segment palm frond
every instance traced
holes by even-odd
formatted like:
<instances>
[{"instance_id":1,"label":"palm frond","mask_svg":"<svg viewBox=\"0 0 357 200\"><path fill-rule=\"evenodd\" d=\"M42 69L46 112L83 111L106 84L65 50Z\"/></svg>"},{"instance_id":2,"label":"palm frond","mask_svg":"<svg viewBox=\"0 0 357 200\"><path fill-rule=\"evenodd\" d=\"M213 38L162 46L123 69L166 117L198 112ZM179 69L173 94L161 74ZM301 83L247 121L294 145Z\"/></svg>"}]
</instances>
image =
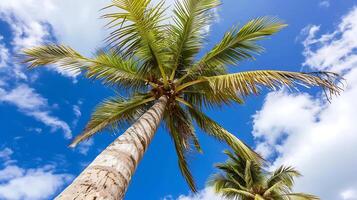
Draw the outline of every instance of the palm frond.
<instances>
[{"instance_id":1,"label":"palm frond","mask_svg":"<svg viewBox=\"0 0 357 200\"><path fill-rule=\"evenodd\" d=\"M209 135L210 135L221 141L223 141L238 153L239 155L247 160L252 160L258 163L262 163L262 158L249 147L236 137L207 116L203 113L197 109L191 108L189 106L189 111L192 117L200 128Z\"/></svg>"},{"instance_id":2,"label":"palm frond","mask_svg":"<svg viewBox=\"0 0 357 200\"><path fill-rule=\"evenodd\" d=\"M40 66L48 65L53 64L57 65L59 68L75 74L80 73L82 69L92 64L88 58L86 58L73 49L67 46L61 45L45 45L37 47L30 48L23 50L23 56L22 54L23 63L30 63L29 68L34 68Z\"/></svg>"},{"instance_id":3,"label":"palm frond","mask_svg":"<svg viewBox=\"0 0 357 200\"><path fill-rule=\"evenodd\" d=\"M182 91L185 100L196 107L200 108L200 109L204 107L211 108L220 107L223 105L231 105L233 102L241 104L244 103L243 99L237 95L234 91L226 91L222 92L213 90L210 86L204 85L197 85L195 86L190 88L190 89Z\"/></svg>"},{"instance_id":4,"label":"palm frond","mask_svg":"<svg viewBox=\"0 0 357 200\"><path fill-rule=\"evenodd\" d=\"M167 124L169 128L169 132L172 134L179 134L181 139L182 139L182 145L186 150L190 150L190 146L194 146L197 151L201 153L202 150L198 141L193 124L192 123L192 119L188 112L184 109L177 103L171 105L168 109L171 111L165 115L165 119Z\"/></svg>"},{"instance_id":5,"label":"palm frond","mask_svg":"<svg viewBox=\"0 0 357 200\"><path fill-rule=\"evenodd\" d=\"M272 173L265 171L262 165L250 160L246 160L237 152L232 153L229 151L225 151L225 153L230 158L224 163L220 163L215 166L222 172L215 175L209 180L208 184L214 187L216 192L231 199L258 199L262 200L266 199L287 200L309 200L320 199L313 195L302 193L291 193L293 184L293 179L301 174L292 167L286 167L282 166L280 167Z\"/></svg>"},{"instance_id":6,"label":"palm frond","mask_svg":"<svg viewBox=\"0 0 357 200\"><path fill-rule=\"evenodd\" d=\"M216 193L220 193L222 188L224 188L227 184L228 182L226 178L223 174L214 174L214 175L210 177L207 183L207 185L213 187L213 188Z\"/></svg>"},{"instance_id":7,"label":"palm frond","mask_svg":"<svg viewBox=\"0 0 357 200\"><path fill-rule=\"evenodd\" d=\"M172 80L174 77L176 72L179 73L186 67L191 66L195 56L201 48L203 39L206 34L204 29L210 24L214 16L212 10L220 4L220 0L184 0L182 1L176 0L175 5L174 14L173 18L174 24L170 26L170 31L174 38L174 42L172 46L173 56L173 68L171 78Z\"/></svg>"},{"instance_id":8,"label":"palm frond","mask_svg":"<svg viewBox=\"0 0 357 200\"><path fill-rule=\"evenodd\" d=\"M148 103L153 101L156 99L153 97L149 97L145 95L139 95L127 100L121 97L117 97L109 99L97 106L90 119L86 127L82 133L74 139L70 146L70 147L74 147L84 140L88 139L90 137L106 128L110 128L114 129L121 128L127 125L132 123L140 116L146 111Z\"/></svg>"},{"instance_id":9,"label":"palm frond","mask_svg":"<svg viewBox=\"0 0 357 200\"><path fill-rule=\"evenodd\" d=\"M261 70L255 71L243 72L225 75L209 77L204 77L204 79L208 81L211 87L216 91L236 91L239 95L244 97L253 94L258 94L261 90L260 86L263 86L273 90L284 87L293 88L297 85L301 85L306 87L311 86L319 86L326 90L328 90L330 95L338 95L342 89L336 84L336 81L339 81L340 76L338 74L327 72L301 73L297 72L277 71L269 70Z\"/></svg>"},{"instance_id":10,"label":"palm frond","mask_svg":"<svg viewBox=\"0 0 357 200\"><path fill-rule=\"evenodd\" d=\"M240 199L236 197L240 197L242 198L247 197L254 197L254 195L253 195L246 191L248 190L242 189L240 189L245 187L238 188L234 186L237 186L233 183L232 182L236 180L232 179L227 179L224 175L220 174L216 174L210 178L207 184L210 186L212 186L215 192L216 193L221 195L229 199Z\"/></svg>"},{"instance_id":11,"label":"palm frond","mask_svg":"<svg viewBox=\"0 0 357 200\"><path fill-rule=\"evenodd\" d=\"M97 79L101 80L106 84L110 85L114 85L125 86L125 88L141 88L145 87L147 83L150 83L145 75L138 72L139 68L138 63L132 59L125 59L121 56L112 51L106 52L101 51L103 52L99 52L95 58L91 60L93 64L89 66L86 70L87 71L86 76L91 79Z\"/></svg>"},{"instance_id":12,"label":"palm frond","mask_svg":"<svg viewBox=\"0 0 357 200\"><path fill-rule=\"evenodd\" d=\"M320 198L314 195L302 193L291 193L284 195L287 196L289 199L294 200L319 200Z\"/></svg>"},{"instance_id":13,"label":"palm frond","mask_svg":"<svg viewBox=\"0 0 357 200\"><path fill-rule=\"evenodd\" d=\"M236 65L240 61L247 59L253 59L255 54L262 52L263 48L256 43L256 41L260 40L277 32L287 25L275 18L269 17L260 17L250 21L241 28L233 27L232 30L226 33L221 41L198 62L194 67L189 70L189 73L192 74L198 73L200 75L206 71L211 70L215 68L223 68L227 65Z\"/></svg>"},{"instance_id":14,"label":"palm frond","mask_svg":"<svg viewBox=\"0 0 357 200\"><path fill-rule=\"evenodd\" d=\"M267 185L268 187L272 187L274 185L279 182L284 182L282 183L290 188L292 187L294 182L294 178L301 176L301 174L296 170L292 167L288 166L281 166L276 170L274 171L272 175L267 181Z\"/></svg>"},{"instance_id":15,"label":"palm frond","mask_svg":"<svg viewBox=\"0 0 357 200\"><path fill-rule=\"evenodd\" d=\"M115 29L111 33L107 40L109 41L111 46L119 52L125 55L130 56L134 54L144 62L145 70L160 70L162 77L166 79L164 68L164 62L166 54L163 51L167 48L163 44L163 26L160 22L164 19L163 16L165 10L163 1L160 1L156 6L150 6L151 0L113 0L112 4L105 8L110 8L114 7L119 11L103 15L103 17L110 20L108 27Z\"/></svg>"},{"instance_id":16,"label":"palm frond","mask_svg":"<svg viewBox=\"0 0 357 200\"><path fill-rule=\"evenodd\" d=\"M186 153L183 147L182 147L178 138L174 138L174 140L176 152L178 156L178 162L181 173L185 179L188 184L190 188L193 192L197 192L196 186L192 175L191 173L187 162Z\"/></svg>"},{"instance_id":17,"label":"palm frond","mask_svg":"<svg viewBox=\"0 0 357 200\"><path fill-rule=\"evenodd\" d=\"M277 182L271 186L267 189L266 190L263 195L264 196L268 196L272 194L274 192L286 191L286 190L289 191L289 187L288 189L286 185L284 185L283 181L278 181L280 182Z\"/></svg>"},{"instance_id":18,"label":"palm frond","mask_svg":"<svg viewBox=\"0 0 357 200\"><path fill-rule=\"evenodd\" d=\"M253 197L255 196L250 193L246 191L232 188L225 188L221 190L225 196L229 197L230 196L234 195L235 196L244 196L246 198L255 198Z\"/></svg>"},{"instance_id":19,"label":"palm frond","mask_svg":"<svg viewBox=\"0 0 357 200\"><path fill-rule=\"evenodd\" d=\"M251 172L252 162L250 160L246 160L246 164L244 173L245 177L244 177L247 187L250 188L252 187L254 182L253 177L252 170Z\"/></svg>"},{"instance_id":20,"label":"palm frond","mask_svg":"<svg viewBox=\"0 0 357 200\"><path fill-rule=\"evenodd\" d=\"M191 145L190 140L193 140L195 147L200 151L200 147L198 141L194 132L194 128L192 124L191 119L187 113L178 105L170 107L170 112L166 114L165 119L166 125L172 138L174 142L176 151L178 158L178 162L180 170L182 174L192 191L197 192L196 186L192 175L188 166L186 155L189 150Z\"/></svg>"},{"instance_id":21,"label":"palm frond","mask_svg":"<svg viewBox=\"0 0 357 200\"><path fill-rule=\"evenodd\" d=\"M53 64L63 70L77 74L81 72L86 72L87 78L103 80L105 84L121 86L128 89L133 88L135 89L144 87L149 82L143 74L138 73L139 68L136 62L132 59L125 59L120 55L116 54L112 51L104 52L106 51L101 51L93 58L86 58L71 48L63 45L44 45L46 46L41 46L24 50L23 61L25 63L30 63L29 68L34 68L40 66Z\"/></svg>"},{"instance_id":22,"label":"palm frond","mask_svg":"<svg viewBox=\"0 0 357 200\"><path fill-rule=\"evenodd\" d=\"M232 187L242 189L248 189L247 185L246 184L245 170L246 166L245 164L241 165L238 164L233 161L228 161L225 163L219 163L215 165L217 169L219 169L225 173L225 177L231 188Z\"/></svg>"}]
</instances>

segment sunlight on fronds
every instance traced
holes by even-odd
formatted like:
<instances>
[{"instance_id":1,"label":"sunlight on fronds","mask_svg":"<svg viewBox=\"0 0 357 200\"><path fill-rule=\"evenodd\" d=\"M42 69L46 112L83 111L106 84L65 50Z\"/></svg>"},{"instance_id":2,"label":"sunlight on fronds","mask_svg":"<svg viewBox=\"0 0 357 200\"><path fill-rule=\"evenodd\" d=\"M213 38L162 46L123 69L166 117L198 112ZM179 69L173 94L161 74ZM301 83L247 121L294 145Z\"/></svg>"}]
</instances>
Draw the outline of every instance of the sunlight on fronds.
<instances>
[{"instance_id":1,"label":"sunlight on fronds","mask_svg":"<svg viewBox=\"0 0 357 200\"><path fill-rule=\"evenodd\" d=\"M327 72L318 72L308 73L292 72L280 71L264 70L259 71L255 71L243 72L232 74L218 76L208 77L204 77L209 83L212 88L216 91L235 91L241 96L247 96L253 94L258 94L261 90L261 86L274 90L280 89L284 87L292 88L296 88L296 85L301 85L305 87L314 86L318 86L328 91L330 96L337 95L343 90L335 83L341 78L338 74Z\"/></svg>"}]
</instances>

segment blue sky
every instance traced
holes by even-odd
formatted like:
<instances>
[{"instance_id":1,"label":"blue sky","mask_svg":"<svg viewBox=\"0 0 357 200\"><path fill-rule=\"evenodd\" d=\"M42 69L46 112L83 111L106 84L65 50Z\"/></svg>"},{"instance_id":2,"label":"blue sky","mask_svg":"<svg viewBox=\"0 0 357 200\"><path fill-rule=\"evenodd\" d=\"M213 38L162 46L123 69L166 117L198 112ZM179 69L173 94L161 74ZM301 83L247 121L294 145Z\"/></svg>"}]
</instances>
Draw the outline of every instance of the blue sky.
<instances>
[{"instance_id":1,"label":"blue sky","mask_svg":"<svg viewBox=\"0 0 357 200\"><path fill-rule=\"evenodd\" d=\"M344 74L347 83L346 90L340 97L333 98L331 105L326 102L317 88L307 90L302 88L300 94L284 91L272 92L266 91L261 95L247 98L246 104L207 110L209 115L261 153L275 166L282 164L290 164L296 166L305 176L297 181L296 190L314 193L325 199L355 200L357 195L357 176L355 172L357 165L357 157L353 154L357 149L357 132L353 126L357 118L354 100L357 96L357 7L357 2L353 0L336 1L311 0L289 1L278 0L272 1L252 0L232 1L225 0L217 12L218 19L211 27L206 50L220 40L222 36L231 26L243 23L252 18L266 15L278 17L290 25L281 32L261 43L267 50L254 61L244 62L240 66L230 68L231 72L255 69L280 69L296 71L330 70ZM70 45L84 54L88 55L103 44L102 40L106 37L106 31L102 29L104 22L97 11L109 1L33 0L0 0L0 127L0 199L51 199L63 189L102 150L120 134L105 133L99 134L74 150L67 148L71 138L82 130L96 104L105 98L114 95L115 91L98 83L55 69L52 65L46 68L30 71L17 62L15 55L23 48L34 46L46 42L56 42ZM221 199L204 186L210 174L216 172L213 165L226 159L222 152L227 147L200 132L199 137L203 147L204 154L195 154L190 157L191 168L201 192L196 196L191 194L177 167L177 160L171 140L165 130L161 128L155 138L136 172L126 196L127 200L144 199L152 200L161 199L198 200Z\"/></svg>"}]
</instances>

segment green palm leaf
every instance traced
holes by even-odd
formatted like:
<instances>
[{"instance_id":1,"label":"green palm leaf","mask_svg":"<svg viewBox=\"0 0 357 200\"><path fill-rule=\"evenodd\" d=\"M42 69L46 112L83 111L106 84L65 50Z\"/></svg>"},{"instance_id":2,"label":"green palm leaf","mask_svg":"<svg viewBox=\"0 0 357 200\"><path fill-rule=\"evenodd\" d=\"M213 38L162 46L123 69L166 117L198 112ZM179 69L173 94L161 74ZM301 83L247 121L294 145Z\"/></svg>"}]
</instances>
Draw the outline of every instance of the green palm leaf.
<instances>
[{"instance_id":1,"label":"green palm leaf","mask_svg":"<svg viewBox=\"0 0 357 200\"><path fill-rule=\"evenodd\" d=\"M274 185L279 182L282 182L290 188L292 187L294 182L294 178L298 177L302 176L301 175L298 171L293 168L289 166L285 167L286 166L281 166L276 170L274 171L272 175L267 181L267 185L268 187L272 187Z\"/></svg>"},{"instance_id":2,"label":"green palm leaf","mask_svg":"<svg viewBox=\"0 0 357 200\"><path fill-rule=\"evenodd\" d=\"M192 120L186 111L181 108L177 103L176 105L170 108L170 112L166 114L165 119L167 128L173 139L175 146L176 151L178 158L178 162L181 173L192 190L192 191L196 192L197 191L195 183L192 175L188 166L186 155L190 149L191 141L195 144L194 145L198 151L201 151L201 148L199 144L196 136L194 132L194 128L192 124Z\"/></svg>"},{"instance_id":3,"label":"green palm leaf","mask_svg":"<svg viewBox=\"0 0 357 200\"><path fill-rule=\"evenodd\" d=\"M106 100L98 106L93 113L92 116L83 132L72 141L70 147L75 147L79 143L84 140L92 136L98 132L106 128L110 128L114 129L119 128L132 123L142 114L145 112L145 108L147 108L147 103L151 102L155 100L155 98L141 95L133 97L129 100L123 99L122 97L118 97Z\"/></svg>"},{"instance_id":4,"label":"green palm leaf","mask_svg":"<svg viewBox=\"0 0 357 200\"><path fill-rule=\"evenodd\" d=\"M238 153L238 154L247 159L256 161L258 163L262 162L262 158L251 149L245 144L232 134L226 130L214 121L198 110L189 107L189 111L191 115L196 122L198 126L208 134L218 139L219 140L223 141Z\"/></svg>"},{"instance_id":5,"label":"green palm leaf","mask_svg":"<svg viewBox=\"0 0 357 200\"><path fill-rule=\"evenodd\" d=\"M73 73L80 73L82 69L92 64L90 59L86 58L77 52L73 49L67 46L61 45L45 45L47 46L42 46L26 49L23 52L22 58L24 63L29 63L29 68L34 68L40 66L52 64L56 64L59 68Z\"/></svg>"},{"instance_id":6,"label":"green palm leaf","mask_svg":"<svg viewBox=\"0 0 357 200\"><path fill-rule=\"evenodd\" d=\"M207 71L223 68L227 65L236 65L240 61L254 58L253 54L262 52L263 48L256 44L256 41L264 38L277 32L287 25L281 22L275 18L267 17L261 17L250 21L241 28L233 27L232 30L226 33L220 43L219 43L211 50L191 69L189 71L190 74L193 74L197 73L201 75Z\"/></svg>"},{"instance_id":7,"label":"green palm leaf","mask_svg":"<svg viewBox=\"0 0 357 200\"><path fill-rule=\"evenodd\" d=\"M145 64L146 73L152 70L160 70L161 75L163 76L166 82L164 63L167 55L164 50L166 49L164 37L163 26L160 22L164 19L163 16L165 10L163 7L165 1L161 1L157 6L150 7L151 0L113 0L112 4L105 8L115 8L120 11L103 15L103 17L110 20L109 25L110 28L115 28L108 38L111 46L119 52L125 55L130 56L134 55L141 59Z\"/></svg>"},{"instance_id":8,"label":"green palm leaf","mask_svg":"<svg viewBox=\"0 0 357 200\"><path fill-rule=\"evenodd\" d=\"M236 195L240 196L240 195L245 197L248 198L246 197L255 198L253 197L255 196L250 193L246 191L242 190L240 190L232 188L226 188L222 189L222 193L223 192L227 194L230 194L230 195L227 196L233 196L231 195L234 194L234 196L238 196ZM231 194L229 193L233 193Z\"/></svg>"},{"instance_id":9,"label":"green palm leaf","mask_svg":"<svg viewBox=\"0 0 357 200\"><path fill-rule=\"evenodd\" d=\"M125 59L111 51L107 52L101 51L93 58L86 58L71 48L63 45L47 45L24 50L23 61L30 64L29 68L34 68L40 66L52 64L63 70L74 73L86 72L87 78L94 79L100 79L106 84L120 86L127 89L135 89L145 87L147 83L150 83L143 74L139 74L137 63L132 59Z\"/></svg>"},{"instance_id":10,"label":"green palm leaf","mask_svg":"<svg viewBox=\"0 0 357 200\"><path fill-rule=\"evenodd\" d=\"M191 104L199 108L207 107L208 108L213 108L220 107L223 105L231 105L232 103L236 103L240 104L244 103L243 99L238 96L237 95L234 91L226 91L222 92L213 90L210 86L202 85L197 85L193 87L192 86L189 90L185 90L183 91L184 97L184 99Z\"/></svg>"},{"instance_id":11,"label":"green palm leaf","mask_svg":"<svg viewBox=\"0 0 357 200\"><path fill-rule=\"evenodd\" d=\"M91 79L97 79L102 80L105 84L112 85L124 86L124 88L142 88L146 86L149 82L147 78L144 74L140 74L139 71L138 63L132 59L123 59L123 57L113 52L99 52L97 56L92 60L93 65L91 65L86 69L87 73L86 76Z\"/></svg>"},{"instance_id":12,"label":"green palm leaf","mask_svg":"<svg viewBox=\"0 0 357 200\"><path fill-rule=\"evenodd\" d=\"M272 173L265 171L263 167L267 167L260 164L252 160L247 160L237 152L232 153L226 150L225 153L230 158L224 163L220 163L215 166L222 172L220 173L216 174L209 180L208 185L213 186L216 192L231 199L240 199L245 200L256 199L265 200L263 199L290 200L314 200L319 198L313 195L302 193L292 193L293 181L294 178L300 176L300 173L291 167L286 167L282 166L280 167Z\"/></svg>"},{"instance_id":13,"label":"green palm leaf","mask_svg":"<svg viewBox=\"0 0 357 200\"><path fill-rule=\"evenodd\" d=\"M249 159L248 161L247 159L244 173L244 176L245 174L244 179L246 183L247 187L251 188L252 187L254 182L251 168L252 167L252 163Z\"/></svg>"},{"instance_id":14,"label":"green palm leaf","mask_svg":"<svg viewBox=\"0 0 357 200\"><path fill-rule=\"evenodd\" d=\"M175 78L175 73L182 73L181 69L182 70L191 65L194 59L194 56L198 53L202 46L202 42L205 35L206 34L204 30L210 23L213 19L213 9L220 4L220 0L186 0L182 1L176 1L175 6L173 19L174 23L170 28L171 34L173 35L174 41L172 46L173 56L173 68L171 76L171 79Z\"/></svg>"}]
</instances>

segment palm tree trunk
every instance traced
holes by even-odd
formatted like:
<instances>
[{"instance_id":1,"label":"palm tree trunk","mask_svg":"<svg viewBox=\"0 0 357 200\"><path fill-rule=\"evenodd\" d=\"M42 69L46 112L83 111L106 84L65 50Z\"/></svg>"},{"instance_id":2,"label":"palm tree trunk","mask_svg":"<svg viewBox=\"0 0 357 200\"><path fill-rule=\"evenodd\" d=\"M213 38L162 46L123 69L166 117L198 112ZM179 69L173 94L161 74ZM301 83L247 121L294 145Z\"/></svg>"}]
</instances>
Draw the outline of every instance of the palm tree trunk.
<instances>
[{"instance_id":1,"label":"palm tree trunk","mask_svg":"<svg viewBox=\"0 0 357 200\"><path fill-rule=\"evenodd\" d=\"M60 200L121 200L123 199L131 179L142 157L156 132L164 113L165 108L168 100L166 96L163 96L129 128L111 144L100 154L95 159L56 199Z\"/></svg>"}]
</instances>

